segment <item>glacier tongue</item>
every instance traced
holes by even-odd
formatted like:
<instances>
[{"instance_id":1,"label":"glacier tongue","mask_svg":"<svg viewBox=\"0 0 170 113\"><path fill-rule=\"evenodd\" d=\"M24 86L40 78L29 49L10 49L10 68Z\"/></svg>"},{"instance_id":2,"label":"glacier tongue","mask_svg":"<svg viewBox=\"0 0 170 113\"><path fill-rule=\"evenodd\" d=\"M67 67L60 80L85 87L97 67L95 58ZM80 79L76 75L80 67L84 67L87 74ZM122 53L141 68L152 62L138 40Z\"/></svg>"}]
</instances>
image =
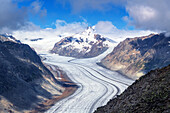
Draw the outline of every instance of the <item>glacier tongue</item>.
<instances>
[{"instance_id":1,"label":"glacier tongue","mask_svg":"<svg viewBox=\"0 0 170 113\"><path fill-rule=\"evenodd\" d=\"M108 101L118 94L119 94L125 90L133 81L129 79L128 79L116 72L110 71L99 66L96 63L113 50L113 48L116 44L114 46L109 48L107 51L100 55L96 57L83 59L76 59L69 57L60 56L53 54L48 54L43 56L46 57L45 63L56 65L60 66L67 74L72 81L76 83L79 87L77 91L72 95L58 102L45 113L92 113L97 107L105 105Z\"/></svg>"}]
</instances>

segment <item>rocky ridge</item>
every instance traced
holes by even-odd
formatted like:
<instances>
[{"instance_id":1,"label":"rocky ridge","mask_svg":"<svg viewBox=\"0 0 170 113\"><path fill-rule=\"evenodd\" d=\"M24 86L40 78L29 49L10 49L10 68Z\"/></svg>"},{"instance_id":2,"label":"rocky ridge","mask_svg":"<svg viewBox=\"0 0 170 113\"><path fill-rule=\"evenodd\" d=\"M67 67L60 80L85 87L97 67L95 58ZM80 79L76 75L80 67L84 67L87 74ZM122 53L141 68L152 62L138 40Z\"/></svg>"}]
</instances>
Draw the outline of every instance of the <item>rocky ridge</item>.
<instances>
[{"instance_id":1,"label":"rocky ridge","mask_svg":"<svg viewBox=\"0 0 170 113\"><path fill-rule=\"evenodd\" d=\"M54 48L50 51L53 53L55 53L63 56L67 56L79 58L85 58L94 57L102 53L108 49L109 45L111 42L104 37L100 35L95 33L95 28L93 27L88 27L84 32L78 33L72 36L66 37L61 40L55 44Z\"/></svg>"},{"instance_id":2,"label":"rocky ridge","mask_svg":"<svg viewBox=\"0 0 170 113\"><path fill-rule=\"evenodd\" d=\"M112 70L116 70L122 73L123 74L128 76L134 79L136 79L143 75L151 70L155 69L160 67L160 68L170 64L170 37L166 37L164 33L160 33L162 34L152 34L148 36L139 37L133 38L128 38L122 42L119 43L110 54L109 54L103 59L102 60L100 64L101 65Z\"/></svg>"},{"instance_id":3,"label":"rocky ridge","mask_svg":"<svg viewBox=\"0 0 170 113\"><path fill-rule=\"evenodd\" d=\"M135 81L132 85L127 88L122 94L111 100L104 106L99 108L94 112L97 113L142 113L169 113L170 111L170 97L169 93L170 89L169 83L170 84L169 78L170 80L170 65L160 69L153 70L148 73L140 78L140 79Z\"/></svg>"},{"instance_id":4,"label":"rocky ridge","mask_svg":"<svg viewBox=\"0 0 170 113\"><path fill-rule=\"evenodd\" d=\"M0 38L0 91L0 111L1 113L12 112L24 112L29 111L35 107L41 102L50 99L54 95L61 95L64 90L63 84L58 81L49 70L45 67L41 61L40 57L36 54L36 52L31 49L28 45L19 43L13 39L12 40L5 36L1 35Z\"/></svg>"},{"instance_id":5,"label":"rocky ridge","mask_svg":"<svg viewBox=\"0 0 170 113\"><path fill-rule=\"evenodd\" d=\"M6 34L0 34L0 41L5 42L5 41L9 41L17 43L21 43L19 39L18 41L16 38L9 34L5 33Z\"/></svg>"}]
</instances>

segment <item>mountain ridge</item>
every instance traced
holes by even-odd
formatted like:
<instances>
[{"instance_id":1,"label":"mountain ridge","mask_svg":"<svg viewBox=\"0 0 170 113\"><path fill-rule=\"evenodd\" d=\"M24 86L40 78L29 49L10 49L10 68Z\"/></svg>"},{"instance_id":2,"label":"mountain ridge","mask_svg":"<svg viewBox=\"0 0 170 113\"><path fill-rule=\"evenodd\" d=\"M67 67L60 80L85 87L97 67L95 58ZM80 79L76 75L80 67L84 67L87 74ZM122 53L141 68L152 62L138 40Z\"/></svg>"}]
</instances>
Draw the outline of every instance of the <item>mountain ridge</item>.
<instances>
[{"instance_id":1,"label":"mountain ridge","mask_svg":"<svg viewBox=\"0 0 170 113\"><path fill-rule=\"evenodd\" d=\"M107 50L111 41L106 38L103 36L96 33L95 32L95 28L94 26L92 27L88 27L84 32L78 33L74 35L67 37L66 37L62 39L54 45L53 50L52 48L51 53L55 53L64 56L69 56L79 58L86 58L93 57L97 56Z\"/></svg>"},{"instance_id":2,"label":"mountain ridge","mask_svg":"<svg viewBox=\"0 0 170 113\"><path fill-rule=\"evenodd\" d=\"M137 80L130 86L120 95L113 99L108 102L107 105L103 106L98 108L94 113L137 113L141 112L152 113L169 113L170 111L170 105L169 101L170 97L169 93L170 89L169 83L170 75L170 65L167 66L160 69L153 70L149 72L145 75L139 78L139 80Z\"/></svg>"},{"instance_id":3,"label":"mountain ridge","mask_svg":"<svg viewBox=\"0 0 170 113\"><path fill-rule=\"evenodd\" d=\"M28 46L28 45L5 39L9 37L5 37L1 35L0 40L4 40L0 42L0 94L0 109L1 113L12 112L24 112L34 108L35 107L39 104L39 102L46 100L50 98L55 94L61 95L64 90L63 86L61 85L59 81L55 79L54 75L43 65L40 58L33 49Z\"/></svg>"},{"instance_id":4,"label":"mountain ridge","mask_svg":"<svg viewBox=\"0 0 170 113\"><path fill-rule=\"evenodd\" d=\"M170 50L170 46L168 41L170 40L170 37L166 37L165 34L161 33L162 34L152 34L147 36L132 38L128 38L118 44L111 53L107 55L104 59L102 59L100 64L112 70L120 71L122 73L134 79L136 79L143 75L151 70L155 69L159 67L163 67L169 64L170 64L170 56L169 58Z\"/></svg>"}]
</instances>

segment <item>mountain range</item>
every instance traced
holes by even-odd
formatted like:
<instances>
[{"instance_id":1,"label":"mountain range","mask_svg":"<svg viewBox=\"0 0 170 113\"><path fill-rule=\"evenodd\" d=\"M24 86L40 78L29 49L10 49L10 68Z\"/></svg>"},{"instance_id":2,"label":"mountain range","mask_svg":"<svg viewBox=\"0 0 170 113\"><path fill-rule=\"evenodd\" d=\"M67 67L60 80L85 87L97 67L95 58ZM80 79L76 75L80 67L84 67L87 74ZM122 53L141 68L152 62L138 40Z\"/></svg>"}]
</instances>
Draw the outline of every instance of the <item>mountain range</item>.
<instances>
[{"instance_id":1,"label":"mountain range","mask_svg":"<svg viewBox=\"0 0 170 113\"><path fill-rule=\"evenodd\" d=\"M131 78L136 79L145 74L151 70L152 70L166 66L169 64L170 64L170 37L164 35L166 34L162 33L160 34L152 34L147 36L131 38L128 38L118 44L110 54L109 54L103 59L102 60L100 64L101 65L109 69L118 71L123 74L128 76Z\"/></svg>"},{"instance_id":2,"label":"mountain range","mask_svg":"<svg viewBox=\"0 0 170 113\"><path fill-rule=\"evenodd\" d=\"M169 93L170 89L169 83L170 84L169 80L170 78L170 65L169 65L161 69L159 69L153 70L149 72L148 73L137 80L130 86L120 95L113 99L108 102L107 105L98 108L95 112L96 113L169 113L170 111L170 105L169 101L170 97Z\"/></svg>"},{"instance_id":3,"label":"mountain range","mask_svg":"<svg viewBox=\"0 0 170 113\"><path fill-rule=\"evenodd\" d=\"M6 34L0 34L0 41L2 42L9 41L17 43L21 43L19 39L18 41L16 38L9 34L5 33Z\"/></svg>"},{"instance_id":4,"label":"mountain range","mask_svg":"<svg viewBox=\"0 0 170 113\"><path fill-rule=\"evenodd\" d=\"M75 34L76 35L66 37L62 39L54 45L53 50L52 48L51 53L55 53L63 56L67 56L79 58L86 58L98 56L100 54L101 54L108 49L109 45L114 41L109 40L105 37L99 34L95 33L95 27L93 26L94 27L89 27L83 32Z\"/></svg>"},{"instance_id":5,"label":"mountain range","mask_svg":"<svg viewBox=\"0 0 170 113\"><path fill-rule=\"evenodd\" d=\"M104 67L109 69L118 71L123 74L133 79L140 78L123 93L110 101L106 106L98 108L97 113L133 112L140 112L140 111L157 113L158 112L169 112L168 102L169 98L168 92L169 90L169 74L170 66L166 66L170 64L170 37L166 36L163 32L159 34L152 34L147 36L131 38L128 38L118 44L111 53L106 56L99 64ZM55 77L46 67L41 61L40 57L37 54L31 47L27 45L22 43L11 35L7 34L0 35L0 104L0 110L2 113L9 112L28 112L33 109L40 105L41 102L50 99L55 95L60 95L65 91L64 83L58 81ZM53 49L49 52L58 54L64 56L69 56L77 58L88 58L97 56L105 51L115 42L99 34L95 33L95 27L88 27L85 31L71 36L65 37L55 44ZM42 40L42 38L31 40L32 41ZM156 69L161 68L163 69Z\"/></svg>"},{"instance_id":6,"label":"mountain range","mask_svg":"<svg viewBox=\"0 0 170 113\"><path fill-rule=\"evenodd\" d=\"M48 99L52 98L53 95L58 94L56 95L61 95L64 90L64 88L62 85L54 76L44 65L41 61L40 57L38 56L34 50L27 45L21 43L11 36L0 35L0 112L2 113L21 112L25 112L31 110L31 108L35 108L39 103Z\"/></svg>"}]
</instances>

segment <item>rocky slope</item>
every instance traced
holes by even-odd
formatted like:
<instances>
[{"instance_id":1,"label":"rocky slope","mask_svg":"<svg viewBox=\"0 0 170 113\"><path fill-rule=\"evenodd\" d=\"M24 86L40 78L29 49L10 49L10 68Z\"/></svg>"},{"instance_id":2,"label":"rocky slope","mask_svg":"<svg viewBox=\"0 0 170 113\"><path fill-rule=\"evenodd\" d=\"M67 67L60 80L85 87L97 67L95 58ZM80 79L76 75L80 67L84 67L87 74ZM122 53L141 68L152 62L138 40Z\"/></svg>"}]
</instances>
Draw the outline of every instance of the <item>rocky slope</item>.
<instances>
[{"instance_id":1,"label":"rocky slope","mask_svg":"<svg viewBox=\"0 0 170 113\"><path fill-rule=\"evenodd\" d=\"M21 112L28 111L35 107L41 102L50 98L54 95L61 95L64 90L61 83L55 79L55 78L51 72L43 65L39 56L27 45L19 43L17 41L9 39L9 37L6 37L2 35L0 37L0 111L1 113L12 112Z\"/></svg>"},{"instance_id":2,"label":"rocky slope","mask_svg":"<svg viewBox=\"0 0 170 113\"><path fill-rule=\"evenodd\" d=\"M76 34L72 36L63 38L63 39L56 43L54 47L51 51L53 53L55 53L64 56L69 56L79 58L85 58L94 57L102 53L107 50L110 43L110 41L105 38L104 37L100 35L95 33L95 31L94 27L88 27L84 32Z\"/></svg>"},{"instance_id":3,"label":"rocky slope","mask_svg":"<svg viewBox=\"0 0 170 113\"><path fill-rule=\"evenodd\" d=\"M9 41L17 43L21 43L20 40L18 40L14 37L12 35L5 33L7 34L0 34L0 41L5 42L5 41Z\"/></svg>"},{"instance_id":4,"label":"rocky slope","mask_svg":"<svg viewBox=\"0 0 170 113\"><path fill-rule=\"evenodd\" d=\"M124 91L121 95L114 99L109 101L106 106L101 107L96 110L95 113L142 113L169 113L170 111L170 97L169 93L170 89L169 83L170 84L169 78L170 80L170 65L168 66L161 69L157 69L153 71L153 70L148 73L140 78L140 79L135 81L135 83L134 83Z\"/></svg>"},{"instance_id":5,"label":"rocky slope","mask_svg":"<svg viewBox=\"0 0 170 113\"><path fill-rule=\"evenodd\" d=\"M139 37L133 38L128 38L122 42L118 44L118 46L114 48L114 50L101 61L101 65L102 65L112 70L117 70L122 73L134 79L138 78L151 70L155 69L159 67L163 67L169 64L170 64L170 37L164 37L166 36L162 33L163 34L155 34L157 35L152 34L148 36Z\"/></svg>"}]
</instances>

